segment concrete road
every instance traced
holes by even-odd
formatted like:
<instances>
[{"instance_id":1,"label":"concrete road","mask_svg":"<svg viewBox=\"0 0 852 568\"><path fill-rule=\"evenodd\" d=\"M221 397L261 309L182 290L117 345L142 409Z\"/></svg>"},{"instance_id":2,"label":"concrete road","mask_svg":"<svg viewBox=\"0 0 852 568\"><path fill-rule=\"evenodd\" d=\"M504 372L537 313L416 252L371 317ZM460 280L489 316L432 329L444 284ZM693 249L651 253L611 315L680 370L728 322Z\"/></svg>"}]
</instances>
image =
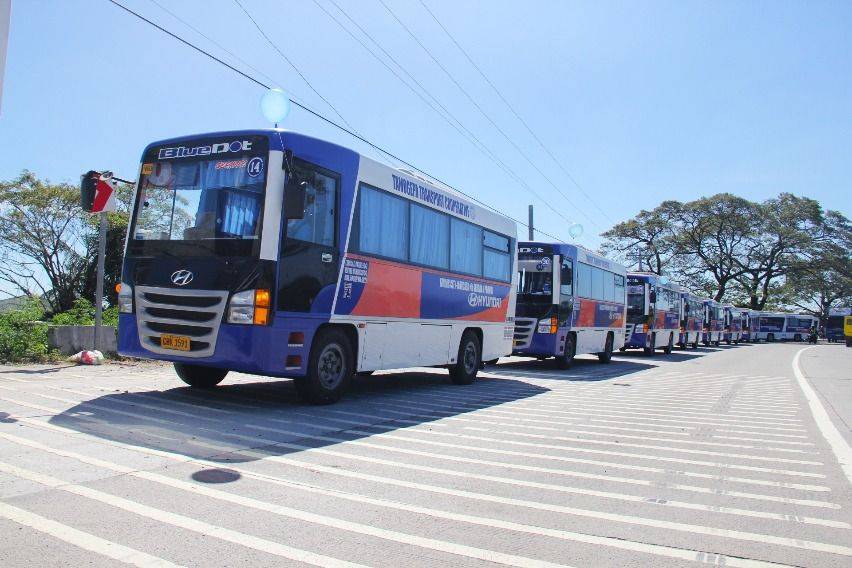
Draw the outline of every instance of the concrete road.
<instances>
[{"instance_id":1,"label":"concrete road","mask_svg":"<svg viewBox=\"0 0 852 568\"><path fill-rule=\"evenodd\" d=\"M350 397L334 407L309 407L298 402L290 382L234 374L212 392L184 388L168 367L149 364L66 367L0 367L0 566L277 566L302 565L343 566L681 566L701 563L730 566L852 566L852 493L849 439L852 349L837 345L806 345L764 344L693 350L648 358L627 353L606 366L582 357L570 371L559 371L549 362L505 360L470 387L451 386L444 370L411 369L359 378Z\"/></svg>"}]
</instances>

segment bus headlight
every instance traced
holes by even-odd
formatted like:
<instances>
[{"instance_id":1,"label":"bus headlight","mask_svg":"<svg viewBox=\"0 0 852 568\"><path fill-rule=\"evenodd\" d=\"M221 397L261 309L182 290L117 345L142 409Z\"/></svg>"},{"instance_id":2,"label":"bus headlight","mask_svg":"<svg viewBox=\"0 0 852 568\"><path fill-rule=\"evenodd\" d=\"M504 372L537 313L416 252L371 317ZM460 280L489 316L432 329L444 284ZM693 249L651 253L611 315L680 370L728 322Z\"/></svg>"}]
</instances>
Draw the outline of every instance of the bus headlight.
<instances>
[{"instance_id":1,"label":"bus headlight","mask_svg":"<svg viewBox=\"0 0 852 568\"><path fill-rule=\"evenodd\" d=\"M133 313L133 296L132 287L125 283L121 283L118 287L118 294L117 298L118 310L121 313Z\"/></svg>"},{"instance_id":2,"label":"bus headlight","mask_svg":"<svg viewBox=\"0 0 852 568\"><path fill-rule=\"evenodd\" d=\"M229 305L228 316L228 323L237 324L252 324L254 317L254 300L255 290L246 290L232 295Z\"/></svg>"},{"instance_id":3,"label":"bus headlight","mask_svg":"<svg viewBox=\"0 0 852 568\"><path fill-rule=\"evenodd\" d=\"M247 290L233 294L229 303L228 315L227 322L234 324L246 324L267 325L270 320L269 316L270 306L270 292L266 289L260 289L256 290Z\"/></svg>"}]
</instances>

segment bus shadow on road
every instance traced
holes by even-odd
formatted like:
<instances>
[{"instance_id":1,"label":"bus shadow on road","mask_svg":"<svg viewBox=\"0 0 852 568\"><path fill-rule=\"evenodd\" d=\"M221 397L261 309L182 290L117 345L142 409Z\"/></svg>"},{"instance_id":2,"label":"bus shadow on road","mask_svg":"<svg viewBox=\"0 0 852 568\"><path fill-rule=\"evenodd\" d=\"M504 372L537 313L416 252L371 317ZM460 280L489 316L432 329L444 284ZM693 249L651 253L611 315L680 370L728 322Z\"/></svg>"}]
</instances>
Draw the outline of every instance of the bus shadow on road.
<instances>
[{"instance_id":1,"label":"bus shadow on road","mask_svg":"<svg viewBox=\"0 0 852 568\"><path fill-rule=\"evenodd\" d=\"M224 464L260 460L271 456L291 454L357 440L407 427L430 423L474 411L547 393L547 388L512 379L485 379L468 386L450 385L446 371L424 372L385 372L369 377L357 377L347 395L338 404L327 406L309 406L297 397L292 381L284 379L259 380L254 377L237 376L237 381L206 390L177 387L173 389L112 393L83 402L51 418L50 423L113 442L180 454L195 459L204 459Z\"/></svg>"},{"instance_id":2,"label":"bus shadow on road","mask_svg":"<svg viewBox=\"0 0 852 568\"><path fill-rule=\"evenodd\" d=\"M601 381L619 377L656 367L657 365L635 361L627 361L615 358L608 364L601 364L596 357L585 358L581 356L574 359L570 369L559 369L554 359L539 360L535 359L529 359L518 361L503 362L493 366L486 367L486 371L507 378L516 377L535 378L574 381Z\"/></svg>"}]
</instances>

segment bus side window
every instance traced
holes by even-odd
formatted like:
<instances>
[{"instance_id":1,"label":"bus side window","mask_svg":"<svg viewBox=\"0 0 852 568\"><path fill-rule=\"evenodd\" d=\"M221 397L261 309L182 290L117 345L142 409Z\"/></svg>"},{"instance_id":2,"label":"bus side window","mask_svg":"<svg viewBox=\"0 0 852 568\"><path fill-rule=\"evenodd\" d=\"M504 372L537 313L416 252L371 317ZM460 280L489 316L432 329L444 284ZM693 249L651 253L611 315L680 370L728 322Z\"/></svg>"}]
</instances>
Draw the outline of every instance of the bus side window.
<instances>
[{"instance_id":1,"label":"bus side window","mask_svg":"<svg viewBox=\"0 0 852 568\"><path fill-rule=\"evenodd\" d=\"M567 259L563 259L561 269L561 282L560 291L561 295L569 296L573 295L573 264L571 260Z\"/></svg>"},{"instance_id":2,"label":"bus side window","mask_svg":"<svg viewBox=\"0 0 852 568\"><path fill-rule=\"evenodd\" d=\"M337 188L337 178L304 166L296 167L301 179L307 181L304 218L300 219L288 219L287 238L299 240L330 247L335 245L335 212Z\"/></svg>"}]
</instances>

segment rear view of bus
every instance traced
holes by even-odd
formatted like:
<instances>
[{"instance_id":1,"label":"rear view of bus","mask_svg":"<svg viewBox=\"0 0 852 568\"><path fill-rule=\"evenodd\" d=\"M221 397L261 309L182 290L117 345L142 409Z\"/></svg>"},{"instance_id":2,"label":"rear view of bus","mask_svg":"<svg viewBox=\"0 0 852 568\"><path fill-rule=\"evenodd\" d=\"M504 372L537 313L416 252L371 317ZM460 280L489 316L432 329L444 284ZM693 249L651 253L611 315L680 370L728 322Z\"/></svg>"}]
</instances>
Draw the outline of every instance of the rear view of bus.
<instances>
[{"instance_id":1,"label":"rear view of bus","mask_svg":"<svg viewBox=\"0 0 852 568\"><path fill-rule=\"evenodd\" d=\"M610 362L613 349L620 349L624 342L625 306L625 268L594 253L573 245L550 243L523 242L519 244L518 274L518 289L513 354L540 358L555 357L559 367L564 369L570 366L576 354L596 354L602 363Z\"/></svg>"},{"instance_id":2,"label":"rear view of bus","mask_svg":"<svg viewBox=\"0 0 852 568\"><path fill-rule=\"evenodd\" d=\"M829 314L825 326L825 336L828 342L841 342L845 341L844 324L844 318L847 316L852 316L852 308L848 307L842 307L840 308L833 308L829 310Z\"/></svg>"},{"instance_id":3,"label":"rear view of bus","mask_svg":"<svg viewBox=\"0 0 852 568\"><path fill-rule=\"evenodd\" d=\"M173 362L180 379L195 387L213 387L231 370L262 375L295 378L298 394L315 404L333 402L343 394L355 372L422 365L449 367L454 383L471 383L483 362L511 353L511 318L514 308L515 223L476 205L455 192L374 161L335 144L291 132L260 130L219 133L167 140L150 145L144 152L125 254L119 298L119 352L125 355Z\"/></svg>"}]
</instances>

